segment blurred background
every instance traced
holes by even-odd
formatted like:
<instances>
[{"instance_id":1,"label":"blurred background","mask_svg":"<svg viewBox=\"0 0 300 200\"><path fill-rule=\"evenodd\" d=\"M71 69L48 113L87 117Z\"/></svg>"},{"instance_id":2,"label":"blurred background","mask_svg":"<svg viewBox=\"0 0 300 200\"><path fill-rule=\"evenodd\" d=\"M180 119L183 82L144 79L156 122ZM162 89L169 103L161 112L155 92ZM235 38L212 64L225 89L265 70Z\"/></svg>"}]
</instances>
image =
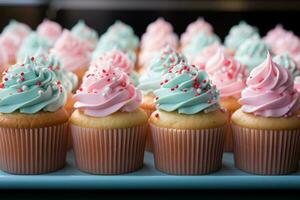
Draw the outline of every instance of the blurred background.
<instances>
[{"instance_id":1,"label":"blurred background","mask_svg":"<svg viewBox=\"0 0 300 200\"><path fill-rule=\"evenodd\" d=\"M300 27L298 22L300 11L300 1L294 0L47 0L0 0L0 11L1 15L0 22L0 26L1 30L12 18L25 23L34 28L45 18L57 21L63 26L70 29L79 19L84 19L87 24L101 33L118 18L134 27L136 33L140 36L145 30L147 25L158 17L162 16L173 24L175 31L180 35L189 23L197 19L198 16L202 16L213 25L216 33L222 38L227 34L231 26L238 23L242 19L259 28L261 35L263 35L277 24L280 23L288 30L292 30L298 35L300 35Z\"/></svg>"}]
</instances>

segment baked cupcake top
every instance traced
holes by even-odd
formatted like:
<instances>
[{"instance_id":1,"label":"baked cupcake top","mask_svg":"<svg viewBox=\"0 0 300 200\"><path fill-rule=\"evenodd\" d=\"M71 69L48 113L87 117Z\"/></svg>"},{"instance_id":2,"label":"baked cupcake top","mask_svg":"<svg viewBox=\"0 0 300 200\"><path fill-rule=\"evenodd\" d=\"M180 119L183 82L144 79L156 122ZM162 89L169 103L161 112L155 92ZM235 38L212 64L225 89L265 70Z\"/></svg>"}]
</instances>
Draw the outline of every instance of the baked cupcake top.
<instances>
[{"instance_id":1,"label":"baked cupcake top","mask_svg":"<svg viewBox=\"0 0 300 200\"><path fill-rule=\"evenodd\" d=\"M89 63L90 63L91 55L90 48L83 42L76 37L71 34L68 30L64 30L62 34L59 38L55 44L54 48L51 50L51 54L53 54L57 56L61 61L64 66L70 71L75 71L82 68L83 67L88 67Z\"/></svg>"},{"instance_id":2,"label":"baked cupcake top","mask_svg":"<svg viewBox=\"0 0 300 200\"><path fill-rule=\"evenodd\" d=\"M196 56L200 54L205 48L210 46L214 44L220 44L220 40L218 36L214 34L208 34L207 32L203 31L199 33L192 39L192 40L189 45L188 45L183 49L183 53L187 56L188 60L192 60L196 58Z\"/></svg>"},{"instance_id":3,"label":"baked cupcake top","mask_svg":"<svg viewBox=\"0 0 300 200\"><path fill-rule=\"evenodd\" d=\"M54 44L54 42L58 39L62 32L62 27L57 23L53 21L46 19L44 19L42 23L38 25L37 29L37 33L42 36L46 38Z\"/></svg>"},{"instance_id":4,"label":"baked cupcake top","mask_svg":"<svg viewBox=\"0 0 300 200\"><path fill-rule=\"evenodd\" d=\"M202 18L200 17L195 21L191 23L187 26L186 30L181 36L180 40L181 46L184 46L190 43L194 36L198 34L199 32L204 31L208 33L213 33L213 27L207 22Z\"/></svg>"},{"instance_id":5,"label":"baked cupcake top","mask_svg":"<svg viewBox=\"0 0 300 200\"><path fill-rule=\"evenodd\" d=\"M76 25L72 27L71 32L73 34L80 39L85 42L93 49L95 48L98 40L98 33L93 29L87 26L83 20L79 20Z\"/></svg>"},{"instance_id":6,"label":"baked cupcake top","mask_svg":"<svg viewBox=\"0 0 300 200\"><path fill-rule=\"evenodd\" d=\"M142 91L142 92L146 94L151 93L155 90L159 88L163 78L163 74L168 73L169 68L180 63L186 63L186 59L183 54L179 53L175 49L170 47L167 47L159 53L159 55L154 58L149 66L149 67L146 73L145 73L141 76L140 81L139 87Z\"/></svg>"},{"instance_id":7,"label":"baked cupcake top","mask_svg":"<svg viewBox=\"0 0 300 200\"><path fill-rule=\"evenodd\" d=\"M16 56L22 42L22 40L16 34L4 33L5 34L1 34L0 39L0 48L2 48L4 50L8 57L8 62L14 63L16 60Z\"/></svg>"},{"instance_id":8,"label":"baked cupcake top","mask_svg":"<svg viewBox=\"0 0 300 200\"><path fill-rule=\"evenodd\" d=\"M74 98L76 101L74 107L83 111L85 115L96 117L104 117L116 112L120 111L125 112L131 112L137 109L141 102L142 96L140 91L134 87L133 83L130 83L129 78L126 73L119 69L115 68L111 65L108 65L101 68L94 68L96 69L94 74L91 74L85 78L82 84L81 88L78 89Z\"/></svg>"},{"instance_id":9,"label":"baked cupcake top","mask_svg":"<svg viewBox=\"0 0 300 200\"><path fill-rule=\"evenodd\" d=\"M234 59L230 56L226 54L225 49L219 48L215 55L209 59L206 65L205 69L211 78L212 82L216 86L220 93L220 98L232 97L239 98L242 90L246 87L246 79L248 76L248 71L246 67Z\"/></svg>"},{"instance_id":10,"label":"baked cupcake top","mask_svg":"<svg viewBox=\"0 0 300 200\"><path fill-rule=\"evenodd\" d=\"M146 32L142 35L141 44L141 50L144 51L158 51L162 50L165 46L169 46L175 48L177 48L178 44L178 36L174 33L172 25L168 22L166 21L162 18L158 18L158 19L147 26Z\"/></svg>"},{"instance_id":11,"label":"baked cupcake top","mask_svg":"<svg viewBox=\"0 0 300 200\"><path fill-rule=\"evenodd\" d=\"M46 51L48 51L52 46L51 42L46 38L42 36L35 32L33 32L27 37L26 37L21 46L17 54L17 61L22 63L27 56L31 57L35 54L38 49L42 49Z\"/></svg>"},{"instance_id":12,"label":"baked cupcake top","mask_svg":"<svg viewBox=\"0 0 300 200\"><path fill-rule=\"evenodd\" d=\"M94 68L100 68L104 66L107 62L111 62L109 64L116 68L118 68L123 71L128 75L129 75L131 80L135 86L138 85L138 78L137 74L134 70L134 64L132 60L131 61L127 54L123 53L123 52L116 49L114 49L112 50L107 52L103 54L99 57L97 59L93 60L89 69L89 71L86 76L90 73L93 73Z\"/></svg>"},{"instance_id":13,"label":"baked cupcake top","mask_svg":"<svg viewBox=\"0 0 300 200\"><path fill-rule=\"evenodd\" d=\"M66 101L66 93L64 89L60 83L57 79L54 72L46 68L39 67L39 66L35 61L33 57L32 58L26 57L24 64L17 64L7 70L4 74L3 81L0 86L0 113L10 113L17 112L29 114L33 114L41 111L45 111L54 112L63 107Z\"/></svg>"},{"instance_id":14,"label":"baked cupcake top","mask_svg":"<svg viewBox=\"0 0 300 200\"><path fill-rule=\"evenodd\" d=\"M214 44L209 46L203 49L198 55L193 58L190 62L198 68L198 69L203 70L205 69L205 66L208 61L215 55L220 48L224 49L225 52L225 48L219 44L217 43Z\"/></svg>"},{"instance_id":15,"label":"baked cupcake top","mask_svg":"<svg viewBox=\"0 0 300 200\"><path fill-rule=\"evenodd\" d=\"M23 23L19 22L15 20L10 20L9 24L3 29L2 34L7 34L5 33L14 34L21 40L22 40L27 37L30 33L31 32L31 28L27 25Z\"/></svg>"},{"instance_id":16,"label":"baked cupcake top","mask_svg":"<svg viewBox=\"0 0 300 200\"><path fill-rule=\"evenodd\" d=\"M233 51L236 51L245 40L254 36L260 37L259 36L258 29L255 27L248 24L244 21L240 21L238 25L233 26L230 30L228 35L225 37L225 41L224 43L226 47Z\"/></svg>"},{"instance_id":17,"label":"baked cupcake top","mask_svg":"<svg viewBox=\"0 0 300 200\"><path fill-rule=\"evenodd\" d=\"M242 111L256 115L266 117L283 117L291 115L298 111L300 107L300 94L294 89L294 85L292 77L290 72L284 67L273 62L270 54L268 54L264 62L262 63L250 73L250 75L247 80L247 86L242 92L241 99L239 100L242 107Z\"/></svg>"},{"instance_id":18,"label":"baked cupcake top","mask_svg":"<svg viewBox=\"0 0 300 200\"><path fill-rule=\"evenodd\" d=\"M287 31L283 28L283 26L279 24L280 25L276 25L276 27L270 30L263 39L270 47L273 51L274 46L278 40L279 39L286 34Z\"/></svg>"},{"instance_id":19,"label":"baked cupcake top","mask_svg":"<svg viewBox=\"0 0 300 200\"><path fill-rule=\"evenodd\" d=\"M42 50L38 50L40 51L37 51L34 57L35 60L37 64L37 67L42 68L46 68L55 73L57 80L61 81L62 85L65 89L66 92L71 92L77 88L78 82L78 77L74 73L67 70L65 68L61 63L59 59L55 55L51 54L50 55L46 52Z\"/></svg>"},{"instance_id":20,"label":"baked cupcake top","mask_svg":"<svg viewBox=\"0 0 300 200\"><path fill-rule=\"evenodd\" d=\"M240 46L236 52L235 57L236 61L237 60L248 67L249 71L253 70L256 67L260 64L266 59L269 49L266 43L258 37L254 36L255 37L249 38L241 45Z\"/></svg>"},{"instance_id":21,"label":"baked cupcake top","mask_svg":"<svg viewBox=\"0 0 300 200\"><path fill-rule=\"evenodd\" d=\"M287 54L289 53L283 53L283 54L275 56L273 59L274 62L286 68L291 72L293 77L299 76L300 74L300 69L299 71L297 63Z\"/></svg>"},{"instance_id":22,"label":"baked cupcake top","mask_svg":"<svg viewBox=\"0 0 300 200\"><path fill-rule=\"evenodd\" d=\"M169 73L165 74L164 79L160 88L154 91L156 98L156 105L158 109L163 110L169 112L176 111L181 114L194 114L202 112L206 112L205 113L217 110L219 107L219 94L215 87L211 83L206 72L199 70L195 67L191 65L184 63L179 64L169 68Z\"/></svg>"},{"instance_id":23,"label":"baked cupcake top","mask_svg":"<svg viewBox=\"0 0 300 200\"><path fill-rule=\"evenodd\" d=\"M299 93L300 91L300 76L296 76L298 77L295 77L294 83L294 87Z\"/></svg>"}]
</instances>

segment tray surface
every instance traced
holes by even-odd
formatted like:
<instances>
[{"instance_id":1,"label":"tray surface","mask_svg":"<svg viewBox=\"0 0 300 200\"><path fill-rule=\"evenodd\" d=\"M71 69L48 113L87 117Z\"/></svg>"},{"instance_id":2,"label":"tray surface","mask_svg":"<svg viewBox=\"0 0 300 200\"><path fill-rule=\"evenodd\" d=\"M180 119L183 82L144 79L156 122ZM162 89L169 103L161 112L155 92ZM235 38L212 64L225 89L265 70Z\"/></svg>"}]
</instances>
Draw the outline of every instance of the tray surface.
<instances>
[{"instance_id":1,"label":"tray surface","mask_svg":"<svg viewBox=\"0 0 300 200\"><path fill-rule=\"evenodd\" d=\"M11 175L0 171L0 189L300 189L300 170L296 173L285 176L266 176L250 175L235 168L233 162L233 155L230 153L224 153L223 162L223 166L221 170L213 174L201 176L179 176L167 175L155 170L152 153L145 152L144 167L139 171L128 174L114 176L92 175L79 171L75 166L73 153L71 150L68 154L67 163L66 167L59 171L43 175Z\"/></svg>"}]
</instances>

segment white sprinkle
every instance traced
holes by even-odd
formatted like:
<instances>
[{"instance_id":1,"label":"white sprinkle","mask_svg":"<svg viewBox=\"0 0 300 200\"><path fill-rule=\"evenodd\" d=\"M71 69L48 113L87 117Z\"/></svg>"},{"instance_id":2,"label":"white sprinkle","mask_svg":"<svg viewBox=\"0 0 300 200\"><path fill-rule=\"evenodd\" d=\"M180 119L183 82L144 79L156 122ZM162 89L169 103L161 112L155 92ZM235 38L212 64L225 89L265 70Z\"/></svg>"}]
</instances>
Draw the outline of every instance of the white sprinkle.
<instances>
[{"instance_id":1,"label":"white sprinkle","mask_svg":"<svg viewBox=\"0 0 300 200\"><path fill-rule=\"evenodd\" d=\"M39 89L38 94L42 95L44 93L41 89L40 91Z\"/></svg>"},{"instance_id":2,"label":"white sprinkle","mask_svg":"<svg viewBox=\"0 0 300 200\"><path fill-rule=\"evenodd\" d=\"M24 91L28 89L28 86L24 85L23 84L22 89Z\"/></svg>"}]
</instances>

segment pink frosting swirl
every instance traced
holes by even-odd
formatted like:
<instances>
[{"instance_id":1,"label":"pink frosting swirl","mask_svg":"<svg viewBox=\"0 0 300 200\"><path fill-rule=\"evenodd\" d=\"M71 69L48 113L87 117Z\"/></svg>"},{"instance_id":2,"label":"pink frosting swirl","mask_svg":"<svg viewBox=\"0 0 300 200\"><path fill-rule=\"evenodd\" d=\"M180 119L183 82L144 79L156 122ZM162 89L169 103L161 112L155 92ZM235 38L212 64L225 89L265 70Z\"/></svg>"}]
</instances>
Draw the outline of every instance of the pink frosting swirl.
<instances>
[{"instance_id":1,"label":"pink frosting swirl","mask_svg":"<svg viewBox=\"0 0 300 200\"><path fill-rule=\"evenodd\" d=\"M189 24L185 32L181 35L180 42L182 46L184 46L190 43L194 36L198 33L202 31L206 31L208 33L212 33L213 31L213 27L207 22L202 18L198 18L197 20Z\"/></svg>"},{"instance_id":2,"label":"pink frosting swirl","mask_svg":"<svg viewBox=\"0 0 300 200\"><path fill-rule=\"evenodd\" d=\"M52 54L54 54L59 57L66 68L71 71L75 71L83 67L87 67L89 65L91 57L91 49L86 44L76 37L71 34L68 30L64 30L62 34L58 39L55 44L54 48L51 51Z\"/></svg>"},{"instance_id":3,"label":"pink frosting swirl","mask_svg":"<svg viewBox=\"0 0 300 200\"><path fill-rule=\"evenodd\" d=\"M248 72L246 67L237 61L232 57L227 55L224 48L219 48L215 55L207 62L205 69L209 75L213 83L217 88L220 92L220 97L223 98L232 96L236 98L239 98L242 90L246 87L246 79L248 76Z\"/></svg>"},{"instance_id":4,"label":"pink frosting swirl","mask_svg":"<svg viewBox=\"0 0 300 200\"><path fill-rule=\"evenodd\" d=\"M300 76L297 76L294 81L294 87L299 93L300 91Z\"/></svg>"},{"instance_id":5,"label":"pink frosting swirl","mask_svg":"<svg viewBox=\"0 0 300 200\"><path fill-rule=\"evenodd\" d=\"M134 65L134 63L130 60L126 54L121 51L114 49L113 50L106 53L105 53L93 61L92 62L90 67L92 68L94 67L98 67L96 68L102 67L105 62L111 62L110 64L116 68L119 68L126 73L129 74L133 71Z\"/></svg>"},{"instance_id":6,"label":"pink frosting swirl","mask_svg":"<svg viewBox=\"0 0 300 200\"><path fill-rule=\"evenodd\" d=\"M273 50L274 46L279 39L287 33L287 31L281 26L283 25L277 25L274 29L270 30L264 38L264 40Z\"/></svg>"},{"instance_id":7,"label":"pink frosting swirl","mask_svg":"<svg viewBox=\"0 0 300 200\"><path fill-rule=\"evenodd\" d=\"M5 51L7 55L7 61L11 63L15 62L16 58L16 55L22 42L21 40L18 36L14 34L5 33L0 36L0 44L1 48L5 49Z\"/></svg>"},{"instance_id":8,"label":"pink frosting swirl","mask_svg":"<svg viewBox=\"0 0 300 200\"><path fill-rule=\"evenodd\" d=\"M109 115L118 111L131 112L137 109L140 104L142 99L142 95L140 90L136 89L132 83L130 83L128 75L124 72L117 68L112 67L112 65L108 65L101 68L94 68L94 73L87 76L82 85L79 89L74 97L76 101L74 107L83 110L86 115L97 117L104 117Z\"/></svg>"},{"instance_id":9,"label":"pink frosting swirl","mask_svg":"<svg viewBox=\"0 0 300 200\"><path fill-rule=\"evenodd\" d=\"M282 117L291 115L295 113L299 109L300 105L300 94L294 89L294 85L292 77L290 72L285 67L278 65L272 61L270 54L268 54L267 59L261 64L257 67L252 70L248 79L247 80L247 86L242 92L242 96L240 102L242 106L242 110L248 113L252 113L256 115L267 117Z\"/></svg>"},{"instance_id":10,"label":"pink frosting swirl","mask_svg":"<svg viewBox=\"0 0 300 200\"><path fill-rule=\"evenodd\" d=\"M57 23L53 21L51 21L47 19L45 19L37 28L37 33L42 36L43 36L53 42L54 42L58 39L62 32L62 27Z\"/></svg>"},{"instance_id":11,"label":"pink frosting swirl","mask_svg":"<svg viewBox=\"0 0 300 200\"><path fill-rule=\"evenodd\" d=\"M158 18L155 22L151 23L147 28L146 33L142 36L141 43L141 48L142 50L153 51L158 51L164 48L164 47L168 45L171 47L176 48L178 45L178 36L173 32L173 28L171 24L163 19L164 18Z\"/></svg>"}]
</instances>

